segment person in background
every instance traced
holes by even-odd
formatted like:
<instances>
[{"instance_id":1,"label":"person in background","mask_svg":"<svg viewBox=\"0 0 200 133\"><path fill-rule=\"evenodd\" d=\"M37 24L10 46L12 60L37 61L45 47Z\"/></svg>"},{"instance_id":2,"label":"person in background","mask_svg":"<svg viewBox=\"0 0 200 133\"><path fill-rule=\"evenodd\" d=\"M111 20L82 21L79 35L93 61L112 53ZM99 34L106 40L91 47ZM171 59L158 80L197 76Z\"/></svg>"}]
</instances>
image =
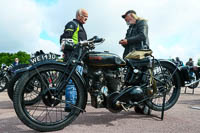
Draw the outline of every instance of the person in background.
<instances>
[{"instance_id":1,"label":"person in background","mask_svg":"<svg viewBox=\"0 0 200 133\"><path fill-rule=\"evenodd\" d=\"M192 58L189 58L189 61L187 62L186 63L187 66L194 66L194 62L193 62Z\"/></svg>"},{"instance_id":2,"label":"person in background","mask_svg":"<svg viewBox=\"0 0 200 133\"><path fill-rule=\"evenodd\" d=\"M184 66L183 62L181 61L179 57L176 57L175 63L177 67Z\"/></svg>"},{"instance_id":3,"label":"person in background","mask_svg":"<svg viewBox=\"0 0 200 133\"><path fill-rule=\"evenodd\" d=\"M17 58L15 58L15 60L13 64L13 66L15 66L19 65L19 59Z\"/></svg>"}]
</instances>

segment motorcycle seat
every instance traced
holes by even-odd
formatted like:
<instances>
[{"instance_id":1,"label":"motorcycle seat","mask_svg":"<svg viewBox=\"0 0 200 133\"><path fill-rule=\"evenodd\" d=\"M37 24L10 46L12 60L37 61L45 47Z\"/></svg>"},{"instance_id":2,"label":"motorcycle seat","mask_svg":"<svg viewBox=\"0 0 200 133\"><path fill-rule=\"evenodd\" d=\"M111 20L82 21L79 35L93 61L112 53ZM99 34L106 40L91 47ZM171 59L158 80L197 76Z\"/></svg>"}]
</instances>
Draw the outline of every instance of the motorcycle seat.
<instances>
[{"instance_id":1,"label":"motorcycle seat","mask_svg":"<svg viewBox=\"0 0 200 133\"><path fill-rule=\"evenodd\" d=\"M143 59L147 57L147 56L151 56L152 54L153 53L151 49L147 49L143 50L134 50L128 54L125 58L126 59Z\"/></svg>"}]
</instances>

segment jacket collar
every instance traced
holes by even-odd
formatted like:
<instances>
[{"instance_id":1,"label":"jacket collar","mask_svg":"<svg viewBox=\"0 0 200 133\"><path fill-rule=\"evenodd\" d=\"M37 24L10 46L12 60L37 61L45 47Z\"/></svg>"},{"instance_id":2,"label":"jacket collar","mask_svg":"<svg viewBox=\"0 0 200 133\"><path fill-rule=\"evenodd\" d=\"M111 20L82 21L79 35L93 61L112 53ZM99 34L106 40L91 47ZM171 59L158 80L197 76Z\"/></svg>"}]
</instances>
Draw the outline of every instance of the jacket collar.
<instances>
[{"instance_id":1,"label":"jacket collar","mask_svg":"<svg viewBox=\"0 0 200 133\"><path fill-rule=\"evenodd\" d=\"M77 19L73 19L73 21L75 21L80 25L82 26L83 24L79 21Z\"/></svg>"}]
</instances>

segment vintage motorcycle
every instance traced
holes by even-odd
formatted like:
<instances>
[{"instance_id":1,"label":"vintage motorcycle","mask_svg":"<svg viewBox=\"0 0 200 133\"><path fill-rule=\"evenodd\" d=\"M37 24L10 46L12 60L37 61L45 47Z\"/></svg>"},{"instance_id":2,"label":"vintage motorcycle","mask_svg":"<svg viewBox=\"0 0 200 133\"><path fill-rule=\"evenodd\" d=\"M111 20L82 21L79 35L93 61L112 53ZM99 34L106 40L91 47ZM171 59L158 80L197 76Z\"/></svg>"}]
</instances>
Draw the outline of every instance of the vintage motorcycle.
<instances>
[{"instance_id":1,"label":"vintage motorcycle","mask_svg":"<svg viewBox=\"0 0 200 133\"><path fill-rule=\"evenodd\" d=\"M146 50L134 51L128 54L124 60L119 57L118 55L107 52L98 52L92 51L96 46L105 40L96 36L89 40L74 45L72 40L63 40L64 47L73 47L72 54L67 62L63 62L53 61L54 56L47 54L41 55L31 59L31 66L27 68L17 84L14 96L14 108L18 117L24 124L33 129L39 131L54 131L63 129L78 117L81 112L86 112L85 109L89 93L91 97L91 105L96 108L105 108L114 113L117 113L123 110L127 111L132 108L141 104L145 104L153 110L158 111L167 110L174 106L179 97L181 88L184 82L180 77L180 72L174 64L166 60L158 60L153 57L151 49ZM73 91L75 103L66 100L67 89L66 88L70 82L76 87ZM77 66L82 66L84 69L82 75L76 70ZM165 103L163 104L163 98L165 98ZM65 110L67 106L69 109Z\"/></svg>"},{"instance_id":2,"label":"vintage motorcycle","mask_svg":"<svg viewBox=\"0 0 200 133\"><path fill-rule=\"evenodd\" d=\"M198 87L200 80L200 67L198 66L183 66L179 67L179 68L181 72L181 76L185 82L184 88L185 87L187 87L191 89L194 89Z\"/></svg>"},{"instance_id":3,"label":"vintage motorcycle","mask_svg":"<svg viewBox=\"0 0 200 133\"><path fill-rule=\"evenodd\" d=\"M30 64L20 64L12 68L12 76L10 76L10 80L8 82L6 86L8 95L11 100L12 101L13 101L13 97L15 88L17 83L27 69L29 68ZM45 54L41 49L40 51L36 51L32 56L33 58L37 56ZM54 54L55 58L51 58L54 60L59 59L57 58L61 55ZM48 53L51 54L53 53Z\"/></svg>"},{"instance_id":4,"label":"vintage motorcycle","mask_svg":"<svg viewBox=\"0 0 200 133\"><path fill-rule=\"evenodd\" d=\"M6 89L6 85L9 79L8 74L8 68L9 70L8 66L7 66L4 64L1 65L0 76L0 92L2 92Z\"/></svg>"}]
</instances>

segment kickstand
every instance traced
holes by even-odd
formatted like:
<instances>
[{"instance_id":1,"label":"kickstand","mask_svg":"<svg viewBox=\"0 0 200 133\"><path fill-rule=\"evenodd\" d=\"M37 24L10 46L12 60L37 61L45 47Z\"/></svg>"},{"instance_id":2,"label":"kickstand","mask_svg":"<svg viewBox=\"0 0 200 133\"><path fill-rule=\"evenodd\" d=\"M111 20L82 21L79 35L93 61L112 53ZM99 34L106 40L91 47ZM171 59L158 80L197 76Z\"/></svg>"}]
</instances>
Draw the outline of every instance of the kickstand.
<instances>
[{"instance_id":1,"label":"kickstand","mask_svg":"<svg viewBox=\"0 0 200 133\"><path fill-rule=\"evenodd\" d=\"M161 116L161 120L163 120L164 116L164 112L165 108L164 110L165 105L166 93L164 93L163 101L162 108Z\"/></svg>"}]
</instances>

